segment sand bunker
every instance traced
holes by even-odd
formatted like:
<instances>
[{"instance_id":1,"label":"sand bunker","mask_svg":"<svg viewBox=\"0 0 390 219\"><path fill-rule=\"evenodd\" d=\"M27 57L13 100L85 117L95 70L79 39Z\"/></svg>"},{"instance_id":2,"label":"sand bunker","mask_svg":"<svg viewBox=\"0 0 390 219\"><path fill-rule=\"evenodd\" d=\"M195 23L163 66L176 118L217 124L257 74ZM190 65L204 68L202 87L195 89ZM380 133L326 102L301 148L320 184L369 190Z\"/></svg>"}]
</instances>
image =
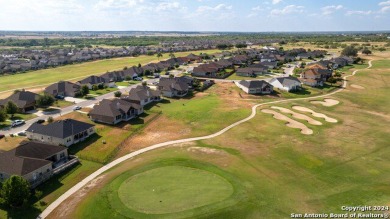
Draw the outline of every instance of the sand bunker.
<instances>
[{"instance_id":1,"label":"sand bunker","mask_svg":"<svg viewBox=\"0 0 390 219\"><path fill-rule=\"evenodd\" d=\"M327 115L320 113L318 113L308 108L300 106L293 106L292 108L299 111L303 112L307 112L311 113L314 117L322 118L326 121L330 123L335 123L339 122L335 119L327 116Z\"/></svg>"},{"instance_id":2,"label":"sand bunker","mask_svg":"<svg viewBox=\"0 0 390 219\"><path fill-rule=\"evenodd\" d=\"M324 101L311 101L312 104L320 104L324 106L330 107L336 105L340 103L338 100L332 99L324 99Z\"/></svg>"},{"instance_id":3,"label":"sand bunker","mask_svg":"<svg viewBox=\"0 0 390 219\"><path fill-rule=\"evenodd\" d=\"M352 84L350 85L352 88L359 89L366 89L364 87L359 85Z\"/></svg>"},{"instance_id":4,"label":"sand bunker","mask_svg":"<svg viewBox=\"0 0 390 219\"><path fill-rule=\"evenodd\" d=\"M297 128L300 129L302 134L309 135L313 134L313 130L309 129L307 126L302 123L296 121L282 114L272 110L267 109L263 109L262 112L270 114L273 114L273 117L276 119L284 121L287 121L286 126L293 128Z\"/></svg>"},{"instance_id":5,"label":"sand bunker","mask_svg":"<svg viewBox=\"0 0 390 219\"><path fill-rule=\"evenodd\" d=\"M303 114L297 113L291 110L281 107L272 106L271 108L274 109L276 109L282 112L283 113L291 114L293 117L298 119L307 121L309 124L316 125L322 125L322 123L318 121L313 119L310 117Z\"/></svg>"}]
</instances>

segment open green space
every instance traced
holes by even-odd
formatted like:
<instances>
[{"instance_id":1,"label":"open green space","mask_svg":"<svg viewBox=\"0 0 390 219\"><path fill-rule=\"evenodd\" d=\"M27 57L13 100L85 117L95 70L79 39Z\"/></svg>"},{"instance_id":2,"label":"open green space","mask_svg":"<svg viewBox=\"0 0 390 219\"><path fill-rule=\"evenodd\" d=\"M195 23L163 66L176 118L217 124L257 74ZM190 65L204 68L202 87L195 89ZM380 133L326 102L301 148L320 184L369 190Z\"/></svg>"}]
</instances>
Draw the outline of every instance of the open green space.
<instances>
[{"instance_id":1,"label":"open green space","mask_svg":"<svg viewBox=\"0 0 390 219\"><path fill-rule=\"evenodd\" d=\"M32 87L36 87L43 86L63 80L76 81L90 75L99 75L108 71L119 70L123 69L126 66L130 67L131 66L141 64L145 64L158 60L156 56L140 56L138 57L130 57L107 59L77 64L68 65L59 67L21 73L13 75L1 76L0 79L0 92L10 90ZM175 57L185 56L191 53L195 54L206 53L212 54L217 52L220 50L202 50L204 51L181 52L175 53ZM162 60L169 58L169 54L163 54Z\"/></svg>"},{"instance_id":2,"label":"open green space","mask_svg":"<svg viewBox=\"0 0 390 219\"><path fill-rule=\"evenodd\" d=\"M112 87L114 88L106 88L95 90L90 90L89 92L89 96L98 96L102 95L118 90L118 88L116 87Z\"/></svg>"},{"instance_id":3,"label":"open green space","mask_svg":"<svg viewBox=\"0 0 390 219\"><path fill-rule=\"evenodd\" d=\"M376 206L389 205L390 195L390 165L388 161L390 154L390 131L388 127L390 102L386 95L390 92L390 75L388 70L374 68L362 71L353 77L348 78L348 83L362 85L366 89L355 89L347 87L346 91L335 94L331 98L339 100L340 104L330 107L312 104L309 100L297 100L276 105L290 109L295 105L303 106L337 119L339 123L331 124L304 112L308 116L323 121L323 126L314 126L303 120L298 120L314 131L313 135L302 135L298 129L289 128L282 122L258 110L258 114L252 119L215 138L175 147L169 147L149 152L122 164L108 173L118 173L117 177L97 192L88 194L88 198L82 201L73 214L77 218L94 218L98 216L116 218L260 218L290 218L291 213L319 212L324 213L345 213L340 206ZM223 208L209 208L206 214L197 210L190 214L138 214L134 210L129 213L128 209L136 207L132 206L125 208L120 198L113 197L121 192L121 186L127 179L130 186L133 180L137 180L137 174L148 173L149 170L166 166L164 159L195 161L201 162L205 165L212 165L223 171L224 178L231 177L236 180L233 184L234 191L241 191L240 201ZM158 177L158 170L144 176L139 174L141 182L145 182L146 188L150 188L150 184L144 179L149 177L153 181L163 180L164 176ZM137 207L138 211L151 208L145 202Z\"/></svg>"},{"instance_id":4,"label":"open green space","mask_svg":"<svg viewBox=\"0 0 390 219\"><path fill-rule=\"evenodd\" d=\"M180 166L169 166L153 169L133 176L124 181L118 188L118 195L122 203L127 207L136 211L148 214L162 214L179 212L204 206L221 201L229 197L233 192L233 187L228 181L221 177L208 171Z\"/></svg>"},{"instance_id":5,"label":"open green space","mask_svg":"<svg viewBox=\"0 0 390 219\"><path fill-rule=\"evenodd\" d=\"M88 197L82 205L82 210L75 212L78 218L93 218L98 215L103 218L107 217L114 218L186 218L204 214L205 216L211 211L227 208L233 205L244 198L245 194L241 191L242 187L234 177L216 166L189 159L164 159L159 161L148 163L147 165L124 172L92 197Z\"/></svg>"}]
</instances>

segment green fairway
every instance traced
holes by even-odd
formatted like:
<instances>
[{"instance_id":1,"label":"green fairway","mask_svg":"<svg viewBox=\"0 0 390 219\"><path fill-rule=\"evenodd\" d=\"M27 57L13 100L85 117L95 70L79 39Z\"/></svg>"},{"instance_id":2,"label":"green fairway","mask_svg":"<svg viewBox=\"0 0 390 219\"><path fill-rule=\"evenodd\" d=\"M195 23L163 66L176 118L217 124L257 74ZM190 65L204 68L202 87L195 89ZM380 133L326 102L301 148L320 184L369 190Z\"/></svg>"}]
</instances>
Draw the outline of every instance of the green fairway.
<instances>
[{"instance_id":1,"label":"green fairway","mask_svg":"<svg viewBox=\"0 0 390 219\"><path fill-rule=\"evenodd\" d=\"M108 71L119 70L123 69L126 66L130 67L131 66L141 64L146 64L153 61L158 61L157 56L140 56L138 57L129 57L108 59L64 66L55 68L51 68L12 75L4 76L0 76L0 92L10 90L33 87L43 87L51 83L57 82L60 80L65 80L76 81L90 75L99 75ZM181 52L175 53L175 57L185 56L191 53L198 54L204 52L211 54L220 51L218 50L203 50L205 51ZM165 59L169 58L169 54L165 54L161 59Z\"/></svg>"},{"instance_id":2,"label":"green fairway","mask_svg":"<svg viewBox=\"0 0 390 219\"><path fill-rule=\"evenodd\" d=\"M179 212L207 205L224 200L230 196L233 192L233 187L227 180L213 173L202 170L180 166L168 166L150 170L131 177L122 183L118 190L119 197L123 204L131 209L148 214L161 214Z\"/></svg>"}]
</instances>

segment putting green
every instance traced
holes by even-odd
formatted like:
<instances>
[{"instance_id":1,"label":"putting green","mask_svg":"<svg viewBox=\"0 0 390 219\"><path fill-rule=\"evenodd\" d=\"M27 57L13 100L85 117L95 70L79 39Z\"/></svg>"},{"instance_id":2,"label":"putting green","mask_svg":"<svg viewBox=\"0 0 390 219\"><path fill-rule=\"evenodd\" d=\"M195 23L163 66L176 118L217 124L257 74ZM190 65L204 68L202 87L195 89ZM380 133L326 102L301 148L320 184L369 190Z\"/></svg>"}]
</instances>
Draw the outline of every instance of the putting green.
<instances>
[{"instance_id":1,"label":"putting green","mask_svg":"<svg viewBox=\"0 0 390 219\"><path fill-rule=\"evenodd\" d=\"M163 214L180 212L220 202L230 197L234 191L233 185L229 181L222 177L209 171L183 166L166 166L146 171L132 176L124 181L119 187L118 192L119 199L126 207L135 211L150 214Z\"/></svg>"}]
</instances>

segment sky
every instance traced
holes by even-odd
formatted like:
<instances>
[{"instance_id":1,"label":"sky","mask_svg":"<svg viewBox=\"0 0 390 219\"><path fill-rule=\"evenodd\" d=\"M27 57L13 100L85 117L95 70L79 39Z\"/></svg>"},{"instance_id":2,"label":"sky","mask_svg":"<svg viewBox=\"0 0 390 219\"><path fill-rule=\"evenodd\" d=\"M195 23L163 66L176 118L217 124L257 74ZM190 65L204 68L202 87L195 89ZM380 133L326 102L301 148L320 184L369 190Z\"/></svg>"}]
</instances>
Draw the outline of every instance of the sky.
<instances>
[{"instance_id":1,"label":"sky","mask_svg":"<svg viewBox=\"0 0 390 219\"><path fill-rule=\"evenodd\" d=\"M371 31L390 30L390 0L0 0L0 30L51 31L223 31L246 32L296 31Z\"/></svg>"}]
</instances>

